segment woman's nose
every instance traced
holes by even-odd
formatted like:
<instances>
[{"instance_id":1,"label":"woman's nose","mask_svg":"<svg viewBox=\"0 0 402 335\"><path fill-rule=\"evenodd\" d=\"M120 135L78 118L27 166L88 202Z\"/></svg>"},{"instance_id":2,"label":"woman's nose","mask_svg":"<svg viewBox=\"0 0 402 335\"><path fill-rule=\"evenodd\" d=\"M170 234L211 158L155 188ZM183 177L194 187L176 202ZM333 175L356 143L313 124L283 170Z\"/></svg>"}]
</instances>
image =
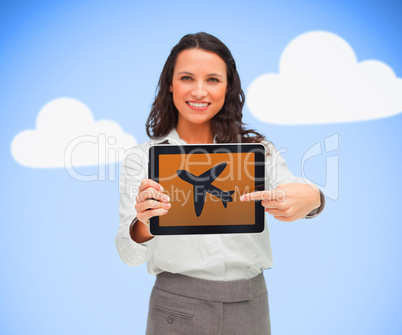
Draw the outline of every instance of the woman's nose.
<instances>
[{"instance_id":1,"label":"woman's nose","mask_svg":"<svg viewBox=\"0 0 402 335\"><path fill-rule=\"evenodd\" d=\"M192 90L191 93L193 97L197 99L201 99L205 97L207 94L207 92L204 84L202 83L195 83L195 85Z\"/></svg>"}]
</instances>

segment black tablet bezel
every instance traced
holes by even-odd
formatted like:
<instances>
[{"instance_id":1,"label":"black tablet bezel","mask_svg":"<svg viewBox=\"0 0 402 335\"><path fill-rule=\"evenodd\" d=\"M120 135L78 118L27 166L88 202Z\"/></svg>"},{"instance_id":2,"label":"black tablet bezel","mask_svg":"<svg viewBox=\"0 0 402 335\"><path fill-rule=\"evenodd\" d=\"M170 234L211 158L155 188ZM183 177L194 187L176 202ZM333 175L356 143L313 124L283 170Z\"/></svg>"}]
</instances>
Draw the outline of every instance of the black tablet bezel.
<instances>
[{"instance_id":1,"label":"black tablet bezel","mask_svg":"<svg viewBox=\"0 0 402 335\"><path fill-rule=\"evenodd\" d=\"M201 153L243 153L254 152L255 156L254 177L255 175L255 190L265 190L265 148L263 144L236 143L234 144L212 144L190 145L174 145L164 144L151 146L149 150L149 157L148 174L150 179L159 182L159 155L174 154L190 154L197 153L197 149ZM255 201L255 225L219 225L197 226L181 226L159 227L159 216L152 217L150 220L150 233L153 235L176 235L199 234L219 234L242 233L261 233L264 229L264 221L265 211L260 201Z\"/></svg>"}]
</instances>

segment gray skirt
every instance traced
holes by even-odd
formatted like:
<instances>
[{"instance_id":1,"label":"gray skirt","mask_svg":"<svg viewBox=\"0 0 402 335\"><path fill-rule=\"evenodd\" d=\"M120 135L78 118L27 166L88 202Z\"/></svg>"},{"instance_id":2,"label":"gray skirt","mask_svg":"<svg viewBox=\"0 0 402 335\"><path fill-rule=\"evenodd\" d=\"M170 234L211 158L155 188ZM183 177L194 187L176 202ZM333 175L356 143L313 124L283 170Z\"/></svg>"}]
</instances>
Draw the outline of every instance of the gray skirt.
<instances>
[{"instance_id":1,"label":"gray skirt","mask_svg":"<svg viewBox=\"0 0 402 335\"><path fill-rule=\"evenodd\" d=\"M158 275L151 294L147 324L146 335L267 335L271 334L267 290L263 273L250 280L231 281L227 282L221 281L212 281L193 278L165 272Z\"/></svg>"}]
</instances>

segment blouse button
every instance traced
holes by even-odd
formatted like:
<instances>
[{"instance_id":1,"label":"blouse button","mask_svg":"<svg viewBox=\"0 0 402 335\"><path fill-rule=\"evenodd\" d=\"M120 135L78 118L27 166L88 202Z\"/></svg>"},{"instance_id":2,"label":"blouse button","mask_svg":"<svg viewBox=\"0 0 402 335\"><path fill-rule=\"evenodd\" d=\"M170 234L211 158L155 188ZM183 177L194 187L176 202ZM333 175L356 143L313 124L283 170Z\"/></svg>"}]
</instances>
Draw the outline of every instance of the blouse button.
<instances>
[{"instance_id":1,"label":"blouse button","mask_svg":"<svg viewBox=\"0 0 402 335\"><path fill-rule=\"evenodd\" d=\"M169 315L167 319L168 324L169 323L173 323L174 319L174 317L170 315Z\"/></svg>"}]
</instances>

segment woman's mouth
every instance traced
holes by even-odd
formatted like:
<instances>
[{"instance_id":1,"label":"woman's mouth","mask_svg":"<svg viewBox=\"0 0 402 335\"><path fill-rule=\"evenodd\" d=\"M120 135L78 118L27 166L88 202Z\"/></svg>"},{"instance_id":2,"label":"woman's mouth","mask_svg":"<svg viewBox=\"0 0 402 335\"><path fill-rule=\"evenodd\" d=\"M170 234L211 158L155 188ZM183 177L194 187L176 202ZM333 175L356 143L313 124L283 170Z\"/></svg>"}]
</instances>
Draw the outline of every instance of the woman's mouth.
<instances>
[{"instance_id":1,"label":"woman's mouth","mask_svg":"<svg viewBox=\"0 0 402 335\"><path fill-rule=\"evenodd\" d=\"M186 103L193 109L199 110L203 110L207 108L210 104L211 103L205 102L193 102L187 101Z\"/></svg>"}]
</instances>

